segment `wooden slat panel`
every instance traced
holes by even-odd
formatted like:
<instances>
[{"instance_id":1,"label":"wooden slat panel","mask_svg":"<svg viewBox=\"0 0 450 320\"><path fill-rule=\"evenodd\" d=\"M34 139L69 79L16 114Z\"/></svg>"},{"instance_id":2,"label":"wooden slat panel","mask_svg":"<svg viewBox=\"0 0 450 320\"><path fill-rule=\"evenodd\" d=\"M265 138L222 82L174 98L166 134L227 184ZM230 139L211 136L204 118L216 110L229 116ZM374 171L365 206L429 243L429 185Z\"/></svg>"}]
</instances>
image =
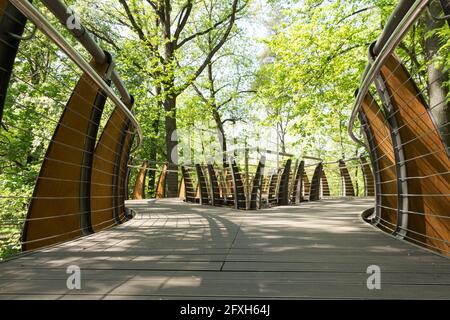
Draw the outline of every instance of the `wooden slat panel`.
<instances>
[{"instance_id":1,"label":"wooden slat panel","mask_svg":"<svg viewBox=\"0 0 450 320\"><path fill-rule=\"evenodd\" d=\"M147 172L148 165L148 161L144 161L141 168L140 169L136 178L134 190L134 199L137 200L141 200L145 198L145 180Z\"/></svg>"},{"instance_id":2,"label":"wooden slat panel","mask_svg":"<svg viewBox=\"0 0 450 320\"><path fill-rule=\"evenodd\" d=\"M330 195L330 190L328 180L325 172L322 167L321 176L321 196L324 197L329 197Z\"/></svg>"},{"instance_id":3,"label":"wooden slat panel","mask_svg":"<svg viewBox=\"0 0 450 320\"><path fill-rule=\"evenodd\" d=\"M288 205L289 203L289 180L291 172L291 168L292 160L288 159L286 162L285 166L282 173L280 177L279 189L278 194L278 205Z\"/></svg>"},{"instance_id":4,"label":"wooden slat panel","mask_svg":"<svg viewBox=\"0 0 450 320\"><path fill-rule=\"evenodd\" d=\"M262 157L259 162L256 170L252 185L251 194L250 205L250 209L252 210L259 209L261 206L262 186L264 175L265 159L266 158Z\"/></svg>"},{"instance_id":5,"label":"wooden slat panel","mask_svg":"<svg viewBox=\"0 0 450 320\"><path fill-rule=\"evenodd\" d=\"M123 137L125 136L128 125L128 120L124 112L120 108L116 107L106 124L95 150L92 168L91 181L91 201L90 205L91 209L91 224L94 232L116 225L117 219L115 215L115 210L123 200L119 202L118 185L119 181L118 176L125 173L119 171L121 156L120 152L123 147Z\"/></svg>"},{"instance_id":6,"label":"wooden slat panel","mask_svg":"<svg viewBox=\"0 0 450 320\"><path fill-rule=\"evenodd\" d=\"M408 227L412 232L408 232L407 236L413 239L437 248L443 253L450 254L450 247L448 243L450 239L450 181L449 177L450 161L438 130L434 123L428 107L408 72L397 57L391 56L381 70L381 75L386 84L394 110L395 117L400 128L399 133L402 139L405 156L407 160L406 169L408 177L424 177L419 179L408 179L408 199L409 211L424 213L424 215L409 213L408 218ZM422 237L414 232L426 235L428 237ZM444 239L446 243L437 239Z\"/></svg>"},{"instance_id":7,"label":"wooden slat panel","mask_svg":"<svg viewBox=\"0 0 450 320\"><path fill-rule=\"evenodd\" d=\"M344 196L348 196L352 197L355 196L355 193L352 180L349 172L344 161L340 160L339 162L339 166L342 182L343 197Z\"/></svg>"},{"instance_id":8,"label":"wooden slat panel","mask_svg":"<svg viewBox=\"0 0 450 320\"><path fill-rule=\"evenodd\" d=\"M310 183L309 178L306 173L306 171L304 171L303 174L303 186L302 197L301 201L305 201L310 198L309 197L311 184Z\"/></svg>"},{"instance_id":9,"label":"wooden slat panel","mask_svg":"<svg viewBox=\"0 0 450 320\"><path fill-rule=\"evenodd\" d=\"M240 174L239 169L234 159L230 162L230 169L232 177L233 185L233 191L235 202L234 200L234 205L235 209L246 209L246 197L245 195L243 182Z\"/></svg>"},{"instance_id":10,"label":"wooden slat panel","mask_svg":"<svg viewBox=\"0 0 450 320\"><path fill-rule=\"evenodd\" d=\"M277 203L278 199L277 198L277 188L279 184L280 174L279 170L278 172L273 173L270 177L269 187L268 198L268 202L271 203Z\"/></svg>"},{"instance_id":11,"label":"wooden slat panel","mask_svg":"<svg viewBox=\"0 0 450 320\"><path fill-rule=\"evenodd\" d=\"M229 168L229 164L225 162L221 181L222 189L224 193L224 204L228 206L234 206L235 200L235 195L233 189L233 180L231 171Z\"/></svg>"},{"instance_id":12,"label":"wooden slat panel","mask_svg":"<svg viewBox=\"0 0 450 320\"><path fill-rule=\"evenodd\" d=\"M132 128L129 121L128 122L127 130L124 132L127 133L123 136L123 140L122 147L117 151L120 152L120 158L117 176L118 180L117 185L117 202L114 206L114 217L116 218L116 222L119 223L124 222L126 218L126 213L124 201L128 199L129 193L128 191L131 172L131 170L127 165L132 163L130 157L131 149L133 144L134 134L128 131Z\"/></svg>"},{"instance_id":13,"label":"wooden slat panel","mask_svg":"<svg viewBox=\"0 0 450 320\"><path fill-rule=\"evenodd\" d=\"M367 196L371 197L375 195L375 183L373 173L371 168L365 157L360 157L360 163L361 169L363 173L364 179L364 192L365 196Z\"/></svg>"},{"instance_id":14,"label":"wooden slat panel","mask_svg":"<svg viewBox=\"0 0 450 320\"><path fill-rule=\"evenodd\" d=\"M194 187L189 168L185 166L182 166L182 174L184 183L185 195L185 201L195 203L196 201L196 191Z\"/></svg>"},{"instance_id":15,"label":"wooden slat panel","mask_svg":"<svg viewBox=\"0 0 450 320\"><path fill-rule=\"evenodd\" d=\"M89 188L90 170L92 163L88 164L89 159L93 156L99 122L106 99L99 91L87 75L83 74L67 104L60 119L45 156L30 204L22 238L24 242L35 241L23 245L24 251L76 238L90 231L84 223L90 219L89 204L89 193L84 192ZM108 72L109 64L90 63L100 75L104 75ZM29 219L52 217L51 219L29 220Z\"/></svg>"},{"instance_id":16,"label":"wooden slat panel","mask_svg":"<svg viewBox=\"0 0 450 320\"><path fill-rule=\"evenodd\" d=\"M167 172L167 165L163 165L158 179L156 191L156 198L159 199L165 198L166 194L165 189L166 183L165 183Z\"/></svg>"},{"instance_id":17,"label":"wooden slat panel","mask_svg":"<svg viewBox=\"0 0 450 320\"><path fill-rule=\"evenodd\" d=\"M397 191L397 173L395 165L395 158L392 139L385 117L378 104L371 95L367 95L363 101L361 112L363 112L367 120L369 125L366 130L370 130L370 136L374 139L370 142L374 147L373 153L372 162L377 162L379 173L380 182L379 180L381 195L377 210L379 210L383 225L379 225L382 230L389 232L393 232L397 224L397 210L398 206ZM388 228L382 226L387 226Z\"/></svg>"},{"instance_id":18,"label":"wooden slat panel","mask_svg":"<svg viewBox=\"0 0 450 320\"><path fill-rule=\"evenodd\" d=\"M209 204L210 203L208 195L208 188L206 183L206 179L204 174L202 166L200 164L196 164L196 170L200 194L200 204L205 205Z\"/></svg>"},{"instance_id":19,"label":"wooden slat panel","mask_svg":"<svg viewBox=\"0 0 450 320\"><path fill-rule=\"evenodd\" d=\"M182 174L179 184L179 194L178 196L179 198L184 200L186 196L185 188L184 177Z\"/></svg>"},{"instance_id":20,"label":"wooden slat panel","mask_svg":"<svg viewBox=\"0 0 450 320\"><path fill-rule=\"evenodd\" d=\"M303 179L304 172L304 168L305 162L301 161L298 166L296 170L296 174L295 174L293 190L291 196L291 202L294 204L298 204L301 202L303 186L303 182L304 178Z\"/></svg>"},{"instance_id":21,"label":"wooden slat panel","mask_svg":"<svg viewBox=\"0 0 450 320\"><path fill-rule=\"evenodd\" d=\"M320 200L320 183L322 174L322 170L323 166L321 162L316 166L311 183L309 198L309 201L315 201Z\"/></svg>"},{"instance_id":22,"label":"wooden slat panel","mask_svg":"<svg viewBox=\"0 0 450 320\"><path fill-rule=\"evenodd\" d=\"M207 166L208 170L208 174L210 182L211 194L212 194L211 203L213 206L222 205L223 203L223 199L221 195L221 190L213 164L208 164Z\"/></svg>"}]
</instances>

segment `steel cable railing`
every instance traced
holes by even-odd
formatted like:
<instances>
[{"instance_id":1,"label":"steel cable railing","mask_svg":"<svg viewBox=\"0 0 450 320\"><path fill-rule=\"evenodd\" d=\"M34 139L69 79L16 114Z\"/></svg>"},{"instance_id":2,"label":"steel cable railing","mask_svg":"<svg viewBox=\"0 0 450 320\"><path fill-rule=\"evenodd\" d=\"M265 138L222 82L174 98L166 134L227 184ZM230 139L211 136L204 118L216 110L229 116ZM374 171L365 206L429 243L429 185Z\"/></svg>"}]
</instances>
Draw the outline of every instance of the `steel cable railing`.
<instances>
[{"instance_id":1,"label":"steel cable railing","mask_svg":"<svg viewBox=\"0 0 450 320\"><path fill-rule=\"evenodd\" d=\"M358 92L349 127L349 132L354 141L361 142L355 135L353 127L357 117L374 170L376 199L375 215L371 222L379 228L400 238L448 256L450 252L450 183L449 134L448 104L450 91L447 64L439 63L440 55L446 55L449 39L439 36L440 30L449 29L448 21L442 20L438 23L430 13L430 5L435 11L446 2L428 1L402 1L395 11L403 10L400 18L393 15L389 23L390 34L385 30L380 38L370 49L370 58ZM413 45L421 65L416 65L402 48ZM415 43L411 41L413 32L416 38L423 37L424 41ZM429 41L434 41L432 47Z\"/></svg>"},{"instance_id":2,"label":"steel cable railing","mask_svg":"<svg viewBox=\"0 0 450 320\"><path fill-rule=\"evenodd\" d=\"M19 28L3 29L0 38L0 72L8 76L8 90L1 108L0 155L2 162L0 169L0 225L1 259L14 254L69 240L116 225L130 218L124 206L124 201L127 197L128 163L132 150L139 146L142 136L139 125L131 112L132 100L114 68L111 57L108 53L103 53L108 60L100 62L93 59L88 63L70 44L82 39L64 39L55 27L48 22L46 17L27 1L2 1L0 8L0 24L8 26L21 25L24 32L26 17L39 29L30 38L9 32ZM42 60L46 63L41 69L33 70L34 64ZM3 59L3 56L11 55L14 49L14 59ZM83 55L87 56L94 49L91 45ZM110 85L111 81L117 86L114 90ZM19 47L16 39L23 39ZM36 56L31 56L29 52L35 52ZM38 72L44 74L39 79Z\"/></svg>"}]
</instances>

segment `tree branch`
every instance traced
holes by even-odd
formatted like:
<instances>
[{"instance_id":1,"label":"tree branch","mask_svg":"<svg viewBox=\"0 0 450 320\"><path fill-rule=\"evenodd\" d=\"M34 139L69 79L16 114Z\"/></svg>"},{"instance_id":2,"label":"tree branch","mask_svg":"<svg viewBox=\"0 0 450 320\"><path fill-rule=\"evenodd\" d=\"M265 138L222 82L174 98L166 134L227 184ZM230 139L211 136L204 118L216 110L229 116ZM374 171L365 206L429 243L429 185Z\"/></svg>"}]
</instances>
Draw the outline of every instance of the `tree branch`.
<instances>
[{"instance_id":1,"label":"tree branch","mask_svg":"<svg viewBox=\"0 0 450 320\"><path fill-rule=\"evenodd\" d=\"M222 36L220 40L215 46L209 53L203 62L194 74L191 79L190 79L175 91L179 94L192 84L204 70L208 65L211 61L214 56L221 48L225 43L227 39L230 34L235 22L236 18L236 14L238 11L237 5L240 0L233 0L232 10L228 26L226 30ZM241 8L241 9L247 5L247 1Z\"/></svg>"},{"instance_id":2,"label":"tree branch","mask_svg":"<svg viewBox=\"0 0 450 320\"><path fill-rule=\"evenodd\" d=\"M176 43L178 40L181 33L184 29L187 23L189 16L190 16L193 4L192 5L192 0L188 0L186 4L182 9L180 15L175 33L174 34L174 42Z\"/></svg>"},{"instance_id":3,"label":"tree branch","mask_svg":"<svg viewBox=\"0 0 450 320\"><path fill-rule=\"evenodd\" d=\"M195 83L192 83L192 85L198 96L206 103L208 103L208 99L204 96L200 89L199 89Z\"/></svg>"},{"instance_id":4,"label":"tree branch","mask_svg":"<svg viewBox=\"0 0 450 320\"><path fill-rule=\"evenodd\" d=\"M127 3L126 0L119 0L119 1L122 5L126 13L129 20L133 27L133 28L138 35L140 39L145 41L146 39L146 37L142 29L138 24L130 9L130 8Z\"/></svg>"},{"instance_id":5,"label":"tree branch","mask_svg":"<svg viewBox=\"0 0 450 320\"><path fill-rule=\"evenodd\" d=\"M361 9L358 10L343 18L336 23L339 24L345 20L351 17L360 13L374 9L378 8L376 7L378 6L372 6L368 7Z\"/></svg>"},{"instance_id":6,"label":"tree branch","mask_svg":"<svg viewBox=\"0 0 450 320\"><path fill-rule=\"evenodd\" d=\"M233 19L233 24L235 19L236 21L235 15L244 9L247 5L247 3L244 4L244 5L239 8L234 9L228 16L221 20L217 22L212 26L211 27L204 30L196 33L184 39L178 44L177 43L176 49L178 49L184 45L188 42L200 36L206 35L223 24L229 20L231 21L232 17ZM237 6L237 1L235 1L235 2Z\"/></svg>"},{"instance_id":7,"label":"tree branch","mask_svg":"<svg viewBox=\"0 0 450 320\"><path fill-rule=\"evenodd\" d=\"M120 51L121 51L121 48L110 38L104 35L99 33L91 24L88 24L87 27L88 31L94 35L96 37L104 41L112 46L115 50Z\"/></svg>"}]
</instances>

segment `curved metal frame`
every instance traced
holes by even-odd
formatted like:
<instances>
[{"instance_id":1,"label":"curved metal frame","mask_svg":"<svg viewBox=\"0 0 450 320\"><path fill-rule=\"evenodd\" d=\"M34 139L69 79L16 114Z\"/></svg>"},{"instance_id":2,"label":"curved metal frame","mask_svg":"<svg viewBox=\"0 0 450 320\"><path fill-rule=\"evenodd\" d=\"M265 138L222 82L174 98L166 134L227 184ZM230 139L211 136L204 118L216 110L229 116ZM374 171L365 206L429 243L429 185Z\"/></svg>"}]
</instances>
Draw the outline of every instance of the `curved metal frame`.
<instances>
[{"instance_id":1,"label":"curved metal frame","mask_svg":"<svg viewBox=\"0 0 450 320\"><path fill-rule=\"evenodd\" d=\"M358 139L354 134L353 130L355 122L363 100L375 78L391 53L392 53L400 42L403 36L406 32L414 23L426 7L429 1L430 0L417 0L411 6L408 12L403 15L401 15L391 22L392 25L396 25L391 34L387 34L378 41L378 46L382 46L382 48L374 61L366 66L353 108L349 122L348 129L348 133L353 140L362 146L365 146L365 143Z\"/></svg>"},{"instance_id":2,"label":"curved metal frame","mask_svg":"<svg viewBox=\"0 0 450 320\"><path fill-rule=\"evenodd\" d=\"M375 218L371 221L375 226L379 223L381 215L381 207L376 204L381 204L382 197L381 184L380 169L379 164L377 159L379 158L376 153L375 146L373 142L374 138L369 127L369 123L365 114L362 109L359 113L359 117L362 127L362 132L365 137L365 139L368 143L367 147L369 151L370 157L374 171L375 187L374 185L375 191L375 197L376 201L375 210Z\"/></svg>"},{"instance_id":3,"label":"curved metal frame","mask_svg":"<svg viewBox=\"0 0 450 320\"><path fill-rule=\"evenodd\" d=\"M390 127L390 132L393 144L393 148L395 157L397 177L397 195L398 199L397 204L398 204L397 215L397 225L393 235L403 239L406 234L406 231L408 227L408 197L402 195L407 195L408 191L406 161L405 163L406 157L401 136L400 135L398 122L395 116L395 112L388 89L386 87L384 80L379 73L374 80L375 85L378 92L384 108L387 122ZM369 49L369 59L373 59L374 55L372 51L374 44Z\"/></svg>"},{"instance_id":4,"label":"curved metal frame","mask_svg":"<svg viewBox=\"0 0 450 320\"><path fill-rule=\"evenodd\" d=\"M27 20L25 16L20 13L15 7L10 4L8 0L0 0L0 123L2 120L3 110L6 100L7 92L14 64L21 39L12 35L20 36L23 34L25 25Z\"/></svg>"}]
</instances>

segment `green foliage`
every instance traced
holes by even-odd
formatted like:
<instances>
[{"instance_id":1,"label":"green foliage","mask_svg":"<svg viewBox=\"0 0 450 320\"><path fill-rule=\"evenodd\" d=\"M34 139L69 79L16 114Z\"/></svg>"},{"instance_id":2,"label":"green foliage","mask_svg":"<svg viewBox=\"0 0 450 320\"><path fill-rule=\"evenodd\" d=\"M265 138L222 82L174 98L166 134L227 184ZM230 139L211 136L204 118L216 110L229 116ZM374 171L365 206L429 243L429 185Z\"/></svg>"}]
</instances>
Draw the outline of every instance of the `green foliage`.
<instances>
[{"instance_id":1,"label":"green foliage","mask_svg":"<svg viewBox=\"0 0 450 320\"><path fill-rule=\"evenodd\" d=\"M262 124L278 123L283 120L289 120L289 133L298 138L291 144L307 154L332 158L354 156L356 146L349 140L346 130L349 116L362 72L367 61L367 49L380 33L380 27L385 16L384 12L390 4L365 1L304 1L293 8L282 11L283 15L282 21L273 29L273 35L265 41L269 50L259 72L256 84L258 95L255 101L269 116ZM365 8L370 8L358 13L354 13Z\"/></svg>"}]
</instances>

